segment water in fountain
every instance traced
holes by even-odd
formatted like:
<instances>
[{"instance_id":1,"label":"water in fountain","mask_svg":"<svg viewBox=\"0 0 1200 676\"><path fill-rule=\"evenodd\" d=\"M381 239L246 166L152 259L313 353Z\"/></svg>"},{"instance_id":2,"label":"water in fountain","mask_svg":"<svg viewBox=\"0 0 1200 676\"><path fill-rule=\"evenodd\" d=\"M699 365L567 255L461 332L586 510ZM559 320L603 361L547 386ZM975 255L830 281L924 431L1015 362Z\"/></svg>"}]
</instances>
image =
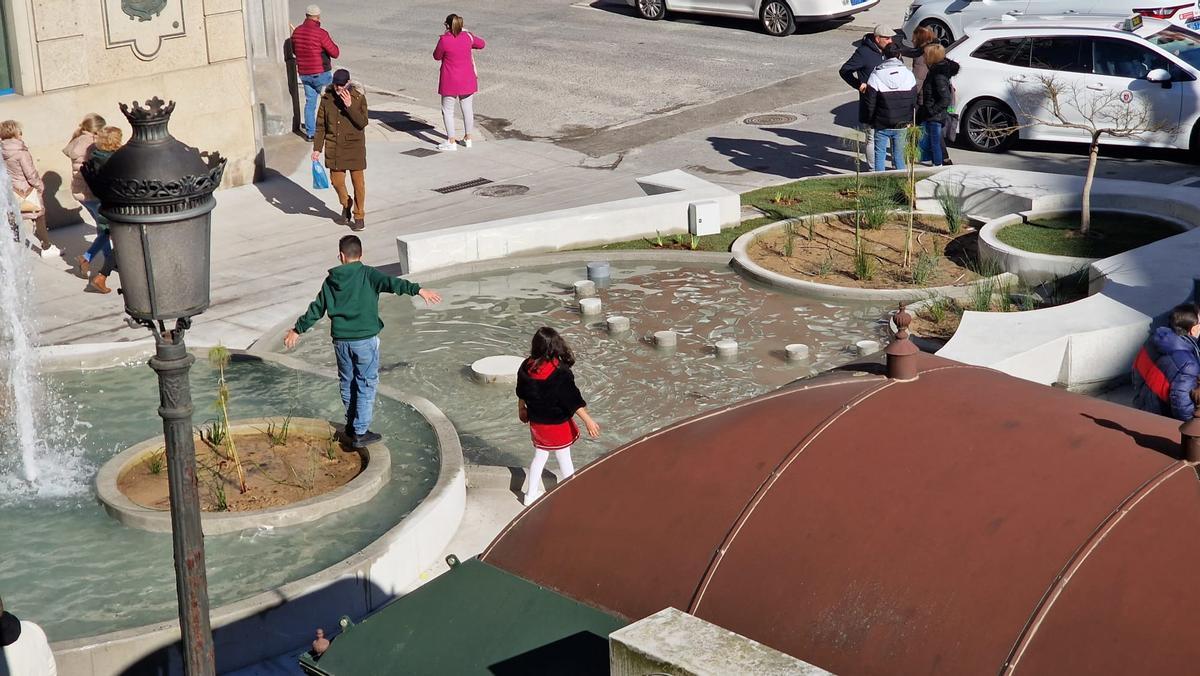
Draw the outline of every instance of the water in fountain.
<instances>
[{"instance_id":1,"label":"water in fountain","mask_svg":"<svg viewBox=\"0 0 1200 676\"><path fill-rule=\"evenodd\" d=\"M53 405L48 394L40 386L30 310L33 296L32 285L31 253L25 246L20 232L21 214L13 194L11 180L7 172L0 171L0 268L0 375L0 432L15 441L16 454L0 454L0 502L31 494L47 497L58 497L86 492L86 468L74 452L52 452L47 442L50 437L68 436L44 433L52 426L48 422L60 414L61 408ZM62 425L53 425L54 429L63 431Z\"/></svg>"}]
</instances>

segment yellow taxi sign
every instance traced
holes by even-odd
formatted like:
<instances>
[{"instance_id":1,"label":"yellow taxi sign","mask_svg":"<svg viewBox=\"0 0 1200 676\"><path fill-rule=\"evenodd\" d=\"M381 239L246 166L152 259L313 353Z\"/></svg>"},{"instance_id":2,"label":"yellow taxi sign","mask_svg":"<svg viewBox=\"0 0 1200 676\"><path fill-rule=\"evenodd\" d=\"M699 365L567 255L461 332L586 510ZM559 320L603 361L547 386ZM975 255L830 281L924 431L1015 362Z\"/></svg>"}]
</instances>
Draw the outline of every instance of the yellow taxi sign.
<instances>
[{"instance_id":1,"label":"yellow taxi sign","mask_svg":"<svg viewBox=\"0 0 1200 676\"><path fill-rule=\"evenodd\" d=\"M1139 29L1143 26L1143 16L1139 14L1136 14L1131 17L1126 19L1123 23L1122 30L1129 32L1135 31Z\"/></svg>"}]
</instances>

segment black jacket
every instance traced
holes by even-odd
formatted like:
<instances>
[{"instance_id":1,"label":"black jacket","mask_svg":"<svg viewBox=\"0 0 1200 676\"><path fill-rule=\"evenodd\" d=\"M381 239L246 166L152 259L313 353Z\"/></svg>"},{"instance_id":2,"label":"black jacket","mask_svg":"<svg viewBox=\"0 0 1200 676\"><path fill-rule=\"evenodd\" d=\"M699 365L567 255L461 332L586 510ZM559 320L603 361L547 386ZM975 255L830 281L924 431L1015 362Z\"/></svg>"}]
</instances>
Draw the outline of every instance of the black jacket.
<instances>
[{"instance_id":1,"label":"black jacket","mask_svg":"<svg viewBox=\"0 0 1200 676\"><path fill-rule=\"evenodd\" d=\"M854 43L855 50L853 54L840 68L838 74L851 88L858 90L862 84L866 84L873 70L882 63L884 59L880 48L874 40L873 34L866 34L863 38ZM859 101L859 107L860 121L865 121L865 94L860 92Z\"/></svg>"},{"instance_id":2,"label":"black jacket","mask_svg":"<svg viewBox=\"0 0 1200 676\"><path fill-rule=\"evenodd\" d=\"M578 409L585 407L586 403L575 383L571 369L560 364L551 375L543 380L534 379L529 373L532 359L526 359L518 371L516 393L517 397L525 402L530 422L545 424L556 424L568 421Z\"/></svg>"},{"instance_id":3,"label":"black jacket","mask_svg":"<svg viewBox=\"0 0 1200 676\"><path fill-rule=\"evenodd\" d=\"M921 122L932 120L945 123L949 118L948 110L954 103L954 95L951 80L960 71L960 66L955 61L946 59L930 67L921 88L920 105L917 112L917 120Z\"/></svg>"},{"instance_id":4,"label":"black jacket","mask_svg":"<svg viewBox=\"0 0 1200 676\"><path fill-rule=\"evenodd\" d=\"M916 81L910 70L898 59L885 61L873 71L869 79L865 97L865 117L861 120L875 129L897 129L905 127L913 123L916 106Z\"/></svg>"}]
</instances>

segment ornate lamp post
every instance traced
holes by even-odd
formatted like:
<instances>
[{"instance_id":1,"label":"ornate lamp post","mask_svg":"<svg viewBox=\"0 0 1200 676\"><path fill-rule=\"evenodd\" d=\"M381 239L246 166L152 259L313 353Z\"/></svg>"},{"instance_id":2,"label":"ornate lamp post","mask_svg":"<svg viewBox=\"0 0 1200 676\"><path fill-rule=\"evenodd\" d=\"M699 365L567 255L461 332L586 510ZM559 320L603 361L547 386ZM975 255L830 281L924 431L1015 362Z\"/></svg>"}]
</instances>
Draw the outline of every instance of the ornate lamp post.
<instances>
[{"instance_id":1,"label":"ornate lamp post","mask_svg":"<svg viewBox=\"0 0 1200 676\"><path fill-rule=\"evenodd\" d=\"M208 676L215 673L192 424L192 406L188 374L195 357L187 353L183 337L193 318L209 306L210 242L210 214L215 204L212 195L222 176L226 161L215 156L206 162L201 153L170 136L167 126L175 105L155 97L142 105L120 106L133 129L132 139L99 168L88 162L83 169L84 176L101 203L100 213L108 220L118 265L120 289L131 326L143 325L152 331L156 344L156 354L149 363L159 376L160 404L166 447L175 573L185 667L189 676Z\"/></svg>"}]
</instances>

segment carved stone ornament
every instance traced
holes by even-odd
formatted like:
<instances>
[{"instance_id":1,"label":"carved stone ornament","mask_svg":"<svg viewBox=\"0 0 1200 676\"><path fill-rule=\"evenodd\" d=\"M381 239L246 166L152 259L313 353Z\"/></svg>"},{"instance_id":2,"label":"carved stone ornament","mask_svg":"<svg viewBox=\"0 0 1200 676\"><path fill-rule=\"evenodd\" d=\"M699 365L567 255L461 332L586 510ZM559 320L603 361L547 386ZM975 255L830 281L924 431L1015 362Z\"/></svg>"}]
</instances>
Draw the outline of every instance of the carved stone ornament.
<instances>
[{"instance_id":1,"label":"carved stone ornament","mask_svg":"<svg viewBox=\"0 0 1200 676\"><path fill-rule=\"evenodd\" d=\"M183 0L102 0L103 20L105 28L106 48L111 49L129 46L137 58L147 62L156 58L164 40L186 36L183 7Z\"/></svg>"}]
</instances>

